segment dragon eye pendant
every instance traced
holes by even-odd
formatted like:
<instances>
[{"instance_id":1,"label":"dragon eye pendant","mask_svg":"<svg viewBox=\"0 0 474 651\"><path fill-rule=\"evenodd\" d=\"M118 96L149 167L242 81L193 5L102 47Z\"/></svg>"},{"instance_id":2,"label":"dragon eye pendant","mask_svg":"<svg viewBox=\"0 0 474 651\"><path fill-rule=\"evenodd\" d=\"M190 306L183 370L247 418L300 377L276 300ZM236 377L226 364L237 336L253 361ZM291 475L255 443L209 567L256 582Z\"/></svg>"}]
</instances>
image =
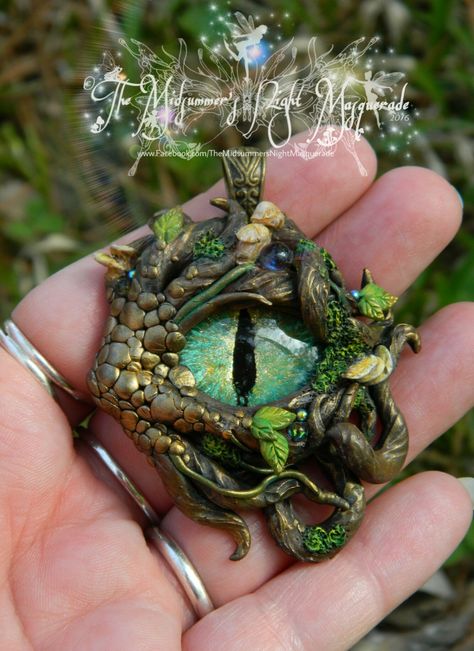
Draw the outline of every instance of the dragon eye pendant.
<instances>
[{"instance_id":1,"label":"dragon eye pendant","mask_svg":"<svg viewBox=\"0 0 474 651\"><path fill-rule=\"evenodd\" d=\"M332 256L310 239L275 204L261 200L266 158L251 150L239 150L222 157L228 196L210 202L222 209L224 216L194 223L179 207L158 213L151 221L151 234L126 246L110 246L110 253L96 256L107 267L106 282L110 315L88 384L97 406L118 420L127 434L155 467L178 508L195 521L227 530L237 544L231 559L241 559L251 546L249 528L235 509L263 509L272 537L285 552L300 560L317 562L334 556L354 535L363 517L365 505L363 482L380 483L390 481L403 467L408 445L406 424L391 395L389 379L406 342L417 353L421 344L415 328L394 323L391 308L396 299L374 282L368 269L363 270L361 288L349 291ZM304 522L292 502L298 493L313 502L332 506L332 512L323 522ZM323 486L307 474L308 462L317 468Z\"/></svg>"}]
</instances>

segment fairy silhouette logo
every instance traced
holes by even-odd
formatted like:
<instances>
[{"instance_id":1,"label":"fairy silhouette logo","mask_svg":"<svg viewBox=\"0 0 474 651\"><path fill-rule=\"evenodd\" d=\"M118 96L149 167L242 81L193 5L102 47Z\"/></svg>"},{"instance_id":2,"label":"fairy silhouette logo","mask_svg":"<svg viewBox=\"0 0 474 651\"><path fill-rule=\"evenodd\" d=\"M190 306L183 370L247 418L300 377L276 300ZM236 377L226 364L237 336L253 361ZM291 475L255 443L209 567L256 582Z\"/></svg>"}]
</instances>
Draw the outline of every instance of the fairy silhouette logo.
<instances>
[{"instance_id":1,"label":"fairy silhouette logo","mask_svg":"<svg viewBox=\"0 0 474 651\"><path fill-rule=\"evenodd\" d=\"M262 53L260 44L268 29L267 25L262 25L255 27L253 19L251 16L247 20L240 12L236 12L236 17L238 24L230 25L231 35L234 43L235 51L230 48L224 37L224 42L226 49L234 60L239 63L243 62L245 69L245 77L249 80L249 67L251 63L260 57Z\"/></svg>"},{"instance_id":2,"label":"fairy silhouette logo","mask_svg":"<svg viewBox=\"0 0 474 651\"><path fill-rule=\"evenodd\" d=\"M84 88L89 94L96 120L88 127L94 137L106 133L125 113L131 126L131 136L136 143L135 160L128 173L133 176L142 156L177 156L185 158L216 153L211 147L225 129L236 129L244 141L263 131L274 150L283 154L308 158L333 155L340 143L351 153L361 174L367 173L357 155L356 144L361 135L370 131L368 116L373 115L376 127L382 129L384 121L408 122L410 104L405 100L406 84L394 95L403 73L374 71L369 53L378 43L378 38L356 40L336 55L331 49L319 53L316 37L309 38L304 55L298 51L292 39L276 48L268 42L272 32L266 24L256 24L253 17L237 12L226 24L221 44L212 47L204 41L194 57L190 55L185 40L179 39L179 51L175 56L162 47L159 54L135 39L119 39L119 43L136 61L140 77L134 79L117 64L111 52L105 52L102 61L84 81ZM309 133L305 142L283 149L293 134L304 131ZM206 134L212 119L212 136L202 137L198 129L206 117Z\"/></svg>"}]
</instances>

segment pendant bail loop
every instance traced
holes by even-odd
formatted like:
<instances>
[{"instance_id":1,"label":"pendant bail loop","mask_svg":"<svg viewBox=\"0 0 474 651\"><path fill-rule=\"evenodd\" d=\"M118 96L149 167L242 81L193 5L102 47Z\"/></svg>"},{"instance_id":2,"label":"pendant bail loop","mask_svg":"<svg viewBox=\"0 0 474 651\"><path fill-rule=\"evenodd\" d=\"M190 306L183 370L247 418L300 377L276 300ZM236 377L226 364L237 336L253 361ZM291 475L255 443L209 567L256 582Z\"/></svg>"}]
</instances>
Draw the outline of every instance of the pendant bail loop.
<instances>
[{"instance_id":1,"label":"pendant bail loop","mask_svg":"<svg viewBox=\"0 0 474 651\"><path fill-rule=\"evenodd\" d=\"M229 198L238 202L250 218L261 199L265 179L266 165L266 158L265 153L255 148L248 147L244 148L227 150L222 159L224 177Z\"/></svg>"}]
</instances>

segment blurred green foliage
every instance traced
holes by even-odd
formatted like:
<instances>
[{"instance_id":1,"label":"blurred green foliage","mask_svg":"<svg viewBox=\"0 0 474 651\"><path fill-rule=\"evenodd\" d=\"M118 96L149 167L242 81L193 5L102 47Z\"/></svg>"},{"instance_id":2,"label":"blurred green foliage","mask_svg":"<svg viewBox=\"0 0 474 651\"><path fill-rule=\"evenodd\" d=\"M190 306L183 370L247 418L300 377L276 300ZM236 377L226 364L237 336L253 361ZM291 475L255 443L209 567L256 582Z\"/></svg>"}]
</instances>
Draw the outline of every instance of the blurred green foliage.
<instances>
[{"instance_id":1,"label":"blurred green foliage","mask_svg":"<svg viewBox=\"0 0 474 651\"><path fill-rule=\"evenodd\" d=\"M188 0L118 2L111 0L5 0L0 7L0 317L5 318L24 293L48 274L109 241L117 235L145 221L155 210L182 202L211 184L220 176L219 162L200 157L186 162L176 158L143 160L135 177L126 175L131 160L123 126L118 125L112 139L98 144L90 139L83 116L84 107L83 78L99 60L103 48L113 48L119 35L138 39L157 49L162 43L173 50L179 36L186 38L190 50L197 50L199 35L209 29L208 5ZM450 302L473 299L474 271L474 0L361 0L276 0L267 3L242 0L236 9L256 15L270 8L278 16L288 11L290 18L282 27L283 36L303 39L317 33L322 50L333 43L337 52L362 35L381 34L385 47L395 49L394 65L407 74L409 98L422 111L417 123L420 137L412 149L412 163L428 166L445 176L458 188L465 201L465 223L454 241L418 279L400 303L399 317L418 324ZM408 472L435 467L458 475L474 475L474 416L469 414L411 465ZM389 153L381 140L372 141L380 159L379 174L406 162L402 153ZM215 144L217 149L239 144L235 133L226 133ZM464 553L472 554L472 531ZM61 233L65 239L50 237Z\"/></svg>"}]
</instances>

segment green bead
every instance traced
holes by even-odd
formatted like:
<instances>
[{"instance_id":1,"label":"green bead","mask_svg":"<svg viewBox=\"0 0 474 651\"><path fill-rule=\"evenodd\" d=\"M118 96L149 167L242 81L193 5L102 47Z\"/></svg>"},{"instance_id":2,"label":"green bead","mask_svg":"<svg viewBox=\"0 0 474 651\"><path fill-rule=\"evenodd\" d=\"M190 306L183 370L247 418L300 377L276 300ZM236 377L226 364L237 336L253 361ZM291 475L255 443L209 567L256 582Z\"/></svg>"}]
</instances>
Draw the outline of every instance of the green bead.
<instances>
[{"instance_id":1,"label":"green bead","mask_svg":"<svg viewBox=\"0 0 474 651\"><path fill-rule=\"evenodd\" d=\"M306 428L303 424L299 423L294 423L288 428L288 433L291 439L296 442L300 442L306 439L308 435Z\"/></svg>"},{"instance_id":2,"label":"green bead","mask_svg":"<svg viewBox=\"0 0 474 651\"><path fill-rule=\"evenodd\" d=\"M308 413L306 410L302 409L301 409L296 412L296 419L301 422L306 421L308 417Z\"/></svg>"}]
</instances>

